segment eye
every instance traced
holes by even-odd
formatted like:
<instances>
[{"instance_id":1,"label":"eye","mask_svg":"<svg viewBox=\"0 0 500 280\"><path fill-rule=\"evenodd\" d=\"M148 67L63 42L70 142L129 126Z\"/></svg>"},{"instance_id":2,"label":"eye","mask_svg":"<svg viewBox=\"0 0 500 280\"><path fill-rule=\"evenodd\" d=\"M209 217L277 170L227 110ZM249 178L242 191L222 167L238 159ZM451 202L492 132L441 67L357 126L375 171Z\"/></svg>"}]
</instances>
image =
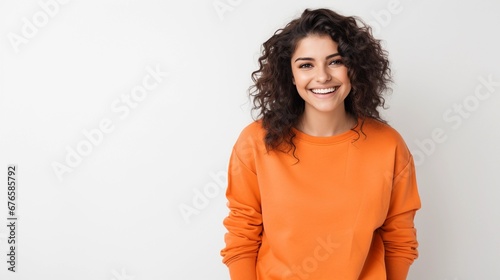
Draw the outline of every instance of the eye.
<instances>
[{"instance_id":1,"label":"eye","mask_svg":"<svg viewBox=\"0 0 500 280\"><path fill-rule=\"evenodd\" d=\"M305 64L301 64L300 63L299 68L311 68L312 66L312 64L308 63L303 63Z\"/></svg>"},{"instance_id":2,"label":"eye","mask_svg":"<svg viewBox=\"0 0 500 280\"><path fill-rule=\"evenodd\" d=\"M336 59L338 60L332 60L330 63L330 65L342 65L343 63L344 62L340 59Z\"/></svg>"}]
</instances>

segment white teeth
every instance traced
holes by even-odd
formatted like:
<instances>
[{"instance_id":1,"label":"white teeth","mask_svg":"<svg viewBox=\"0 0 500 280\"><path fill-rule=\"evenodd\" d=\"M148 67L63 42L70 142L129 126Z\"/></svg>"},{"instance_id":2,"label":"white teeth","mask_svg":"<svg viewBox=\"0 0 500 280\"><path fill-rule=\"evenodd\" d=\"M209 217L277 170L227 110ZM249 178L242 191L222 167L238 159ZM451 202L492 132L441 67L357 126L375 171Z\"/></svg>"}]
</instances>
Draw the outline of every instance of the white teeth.
<instances>
[{"instance_id":1,"label":"white teeth","mask_svg":"<svg viewBox=\"0 0 500 280\"><path fill-rule=\"evenodd\" d=\"M338 88L336 87L331 87L333 88L319 89L312 89L311 91L316 94L325 94L333 92Z\"/></svg>"}]
</instances>

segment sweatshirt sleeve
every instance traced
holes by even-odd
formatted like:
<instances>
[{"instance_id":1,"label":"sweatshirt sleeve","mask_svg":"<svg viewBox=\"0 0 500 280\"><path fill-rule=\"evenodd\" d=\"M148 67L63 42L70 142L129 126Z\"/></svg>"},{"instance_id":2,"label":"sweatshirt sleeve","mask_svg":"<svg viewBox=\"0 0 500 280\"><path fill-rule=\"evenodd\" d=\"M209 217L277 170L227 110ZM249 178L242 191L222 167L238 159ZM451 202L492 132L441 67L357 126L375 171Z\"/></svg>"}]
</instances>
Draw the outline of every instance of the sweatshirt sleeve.
<instances>
[{"instance_id":1,"label":"sweatshirt sleeve","mask_svg":"<svg viewBox=\"0 0 500 280\"><path fill-rule=\"evenodd\" d=\"M385 257L387 276L387 280L406 280L410 265L418 256L416 230L414 227L414 217L417 210L420 209L421 204L417 188L415 169L413 159L410 154L404 168L394 176L390 204L387 217L383 225L380 229L381 236L384 242L385 250Z\"/></svg>"},{"instance_id":2,"label":"sweatshirt sleeve","mask_svg":"<svg viewBox=\"0 0 500 280\"><path fill-rule=\"evenodd\" d=\"M256 258L261 244L262 224L262 219L260 194L257 182L256 174L252 165L252 150L248 143L244 145L237 142L233 149L229 163L228 174L228 184L226 195L228 202L229 214L224 220L224 225L228 231L225 235L225 242L226 246L221 251L223 262L228 266L232 280L256 280Z\"/></svg>"}]
</instances>

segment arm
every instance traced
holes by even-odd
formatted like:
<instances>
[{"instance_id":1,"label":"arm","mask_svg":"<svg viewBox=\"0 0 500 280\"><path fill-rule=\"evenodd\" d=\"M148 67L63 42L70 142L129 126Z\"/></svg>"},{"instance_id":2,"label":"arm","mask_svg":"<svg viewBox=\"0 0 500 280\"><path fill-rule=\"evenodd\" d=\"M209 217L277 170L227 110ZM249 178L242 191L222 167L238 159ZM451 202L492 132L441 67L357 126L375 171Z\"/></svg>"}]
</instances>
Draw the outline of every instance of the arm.
<instances>
[{"instance_id":1,"label":"arm","mask_svg":"<svg viewBox=\"0 0 500 280\"><path fill-rule=\"evenodd\" d=\"M387 280L406 280L410 265L418 256L418 243L416 237L416 230L414 227L414 219L415 213L420 207L420 201L417 187L415 171L413 160L411 156L404 169L394 176L390 205L386 220L380 230L381 236L384 242L385 250L385 259L387 275Z\"/></svg>"},{"instance_id":2,"label":"arm","mask_svg":"<svg viewBox=\"0 0 500 280\"><path fill-rule=\"evenodd\" d=\"M411 265L418 256L416 235L416 231L413 227L413 218L416 211L411 211L406 213L401 214L386 221L381 232L381 235L384 241L386 255L385 260L387 276L387 280L406 280L410 265Z\"/></svg>"},{"instance_id":3,"label":"arm","mask_svg":"<svg viewBox=\"0 0 500 280\"><path fill-rule=\"evenodd\" d=\"M257 184L257 180L255 172L244 163L238 155L238 145L235 145L230 160L228 176L228 186L226 194L228 201L228 207L230 211L228 217L224 219L224 224L228 231L225 236L226 247L220 252L223 257L223 262L228 266L230 274L232 280L256 280L256 264L257 254L260 247L262 228L262 219L260 203L260 196Z\"/></svg>"}]
</instances>

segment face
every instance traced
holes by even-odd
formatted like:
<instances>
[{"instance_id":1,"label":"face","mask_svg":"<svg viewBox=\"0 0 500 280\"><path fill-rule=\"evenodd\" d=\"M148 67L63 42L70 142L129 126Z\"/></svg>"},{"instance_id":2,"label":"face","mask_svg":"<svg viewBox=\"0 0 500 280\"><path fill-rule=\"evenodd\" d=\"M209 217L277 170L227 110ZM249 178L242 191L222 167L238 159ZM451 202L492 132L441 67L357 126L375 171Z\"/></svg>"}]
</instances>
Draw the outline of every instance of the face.
<instances>
[{"instance_id":1,"label":"face","mask_svg":"<svg viewBox=\"0 0 500 280\"><path fill-rule=\"evenodd\" d=\"M298 93L305 102L305 114L316 113L323 113L335 115L341 114L345 114L344 101L351 89L351 84L347 72L347 67L342 63L342 59L338 52L338 46L336 42L332 40L330 36L310 35L299 41L296 49L291 58L291 63L293 78L293 82L296 86Z\"/></svg>"}]
</instances>

